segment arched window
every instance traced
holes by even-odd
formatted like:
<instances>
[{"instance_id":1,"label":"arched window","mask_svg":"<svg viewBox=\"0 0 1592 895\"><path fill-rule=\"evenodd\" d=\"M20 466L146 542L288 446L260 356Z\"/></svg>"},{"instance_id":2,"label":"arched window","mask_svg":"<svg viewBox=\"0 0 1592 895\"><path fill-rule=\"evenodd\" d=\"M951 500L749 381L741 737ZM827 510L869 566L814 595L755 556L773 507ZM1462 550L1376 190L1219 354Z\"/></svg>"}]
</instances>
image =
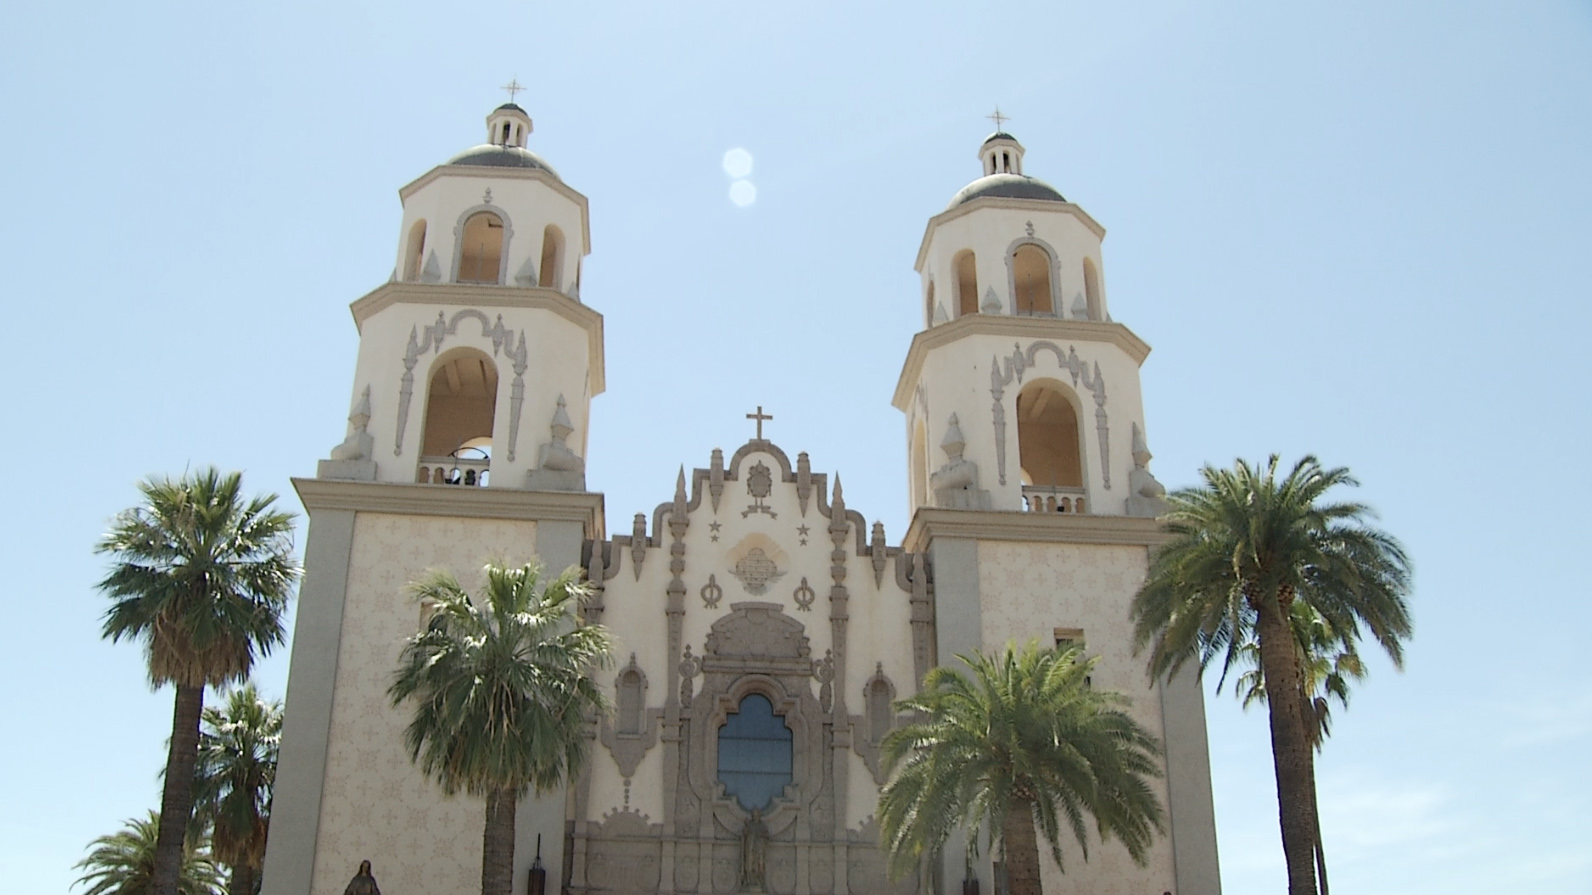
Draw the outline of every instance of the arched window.
<instances>
[{"instance_id":1,"label":"arched window","mask_svg":"<svg viewBox=\"0 0 1592 895\"><path fill-rule=\"evenodd\" d=\"M563 255L564 239L561 231L556 225L549 225L545 228L540 261L538 286L556 289L560 289L559 268Z\"/></svg>"},{"instance_id":2,"label":"arched window","mask_svg":"<svg viewBox=\"0 0 1592 895\"><path fill-rule=\"evenodd\" d=\"M486 354L472 348L459 348L445 353L435 362L429 383L423 429L419 481L444 484L485 485L490 463L490 448L493 431L498 382L497 368Z\"/></svg>"},{"instance_id":3,"label":"arched window","mask_svg":"<svg viewBox=\"0 0 1592 895\"><path fill-rule=\"evenodd\" d=\"M1054 380L1036 380L1024 387L1017 397L1017 423L1020 464L1025 485L1079 489L1083 486L1078 414L1065 386Z\"/></svg>"},{"instance_id":4,"label":"arched window","mask_svg":"<svg viewBox=\"0 0 1592 895\"><path fill-rule=\"evenodd\" d=\"M458 278L460 283L478 283L497 284L501 282L501 274L504 228L502 219L490 212L480 212L468 218L463 229Z\"/></svg>"},{"instance_id":5,"label":"arched window","mask_svg":"<svg viewBox=\"0 0 1592 895\"><path fill-rule=\"evenodd\" d=\"M1016 303L1016 313L1022 315L1051 315L1053 311L1051 280L1051 260L1048 252L1036 245L1029 243L1018 246L1013 254L1012 263Z\"/></svg>"},{"instance_id":6,"label":"arched window","mask_svg":"<svg viewBox=\"0 0 1592 895\"><path fill-rule=\"evenodd\" d=\"M405 250L405 259L403 279L411 282L420 280L423 264L426 230L426 223L425 219L419 219L412 225Z\"/></svg>"},{"instance_id":7,"label":"arched window","mask_svg":"<svg viewBox=\"0 0 1592 895\"><path fill-rule=\"evenodd\" d=\"M770 700L762 694L753 693L742 698L736 712L728 717L718 733L718 776L728 795L736 799L744 810L764 809L792 782L793 734L781 717L775 714Z\"/></svg>"},{"instance_id":8,"label":"arched window","mask_svg":"<svg viewBox=\"0 0 1592 895\"><path fill-rule=\"evenodd\" d=\"M641 673L634 665L634 656L632 656L632 667L626 668L619 676L617 686L616 710L618 724L617 732L622 735L640 735L643 731L644 695L644 684Z\"/></svg>"},{"instance_id":9,"label":"arched window","mask_svg":"<svg viewBox=\"0 0 1592 895\"><path fill-rule=\"evenodd\" d=\"M956 300L958 316L977 313L979 308L979 302L975 254L970 250L963 250L953 257L953 264L956 286Z\"/></svg>"},{"instance_id":10,"label":"arched window","mask_svg":"<svg viewBox=\"0 0 1592 895\"><path fill-rule=\"evenodd\" d=\"M887 679L876 675L868 685L866 695L866 707L869 742L876 745L880 743L893 725L893 715L892 704L894 696L893 688Z\"/></svg>"},{"instance_id":11,"label":"arched window","mask_svg":"<svg viewBox=\"0 0 1592 895\"><path fill-rule=\"evenodd\" d=\"M1092 259L1086 257L1083 261L1083 272L1089 320L1104 320L1100 297L1099 274Z\"/></svg>"},{"instance_id":12,"label":"arched window","mask_svg":"<svg viewBox=\"0 0 1592 895\"><path fill-rule=\"evenodd\" d=\"M927 449L926 427L920 419L916 424L912 438L910 463L912 492L915 506L927 506L930 502L928 498Z\"/></svg>"}]
</instances>

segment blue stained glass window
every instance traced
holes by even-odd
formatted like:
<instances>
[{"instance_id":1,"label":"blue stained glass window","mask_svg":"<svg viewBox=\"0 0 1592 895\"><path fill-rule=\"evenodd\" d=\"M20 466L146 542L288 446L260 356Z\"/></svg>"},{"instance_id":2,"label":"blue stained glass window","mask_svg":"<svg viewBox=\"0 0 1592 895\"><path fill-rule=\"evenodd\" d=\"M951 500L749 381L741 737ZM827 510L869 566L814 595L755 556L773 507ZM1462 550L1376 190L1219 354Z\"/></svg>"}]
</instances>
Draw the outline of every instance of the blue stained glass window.
<instances>
[{"instance_id":1,"label":"blue stained glass window","mask_svg":"<svg viewBox=\"0 0 1592 895\"><path fill-rule=\"evenodd\" d=\"M750 694L742 699L736 713L730 715L718 735L718 772L727 794L733 796L745 810L763 809L792 782L793 735L781 716L775 715L771 701L759 694Z\"/></svg>"}]
</instances>

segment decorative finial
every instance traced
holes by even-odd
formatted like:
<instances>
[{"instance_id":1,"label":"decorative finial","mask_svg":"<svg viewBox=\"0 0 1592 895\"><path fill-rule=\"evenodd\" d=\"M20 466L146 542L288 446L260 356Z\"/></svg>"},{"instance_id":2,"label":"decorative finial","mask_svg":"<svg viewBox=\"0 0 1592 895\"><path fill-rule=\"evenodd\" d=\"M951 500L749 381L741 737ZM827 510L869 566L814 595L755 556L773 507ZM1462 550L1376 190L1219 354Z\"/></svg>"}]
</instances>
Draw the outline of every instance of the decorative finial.
<instances>
[{"instance_id":1,"label":"decorative finial","mask_svg":"<svg viewBox=\"0 0 1592 895\"><path fill-rule=\"evenodd\" d=\"M751 419L756 421L756 433L755 440L759 441L763 441L762 425L765 420L773 420L773 415L764 415L762 405L758 405L756 413L746 415L746 419Z\"/></svg>"},{"instance_id":2,"label":"decorative finial","mask_svg":"<svg viewBox=\"0 0 1592 895\"><path fill-rule=\"evenodd\" d=\"M1003 125L1005 121L1011 120L1009 116L1003 115L997 105L992 115L986 117L995 122L996 132L1003 132Z\"/></svg>"},{"instance_id":3,"label":"decorative finial","mask_svg":"<svg viewBox=\"0 0 1592 895\"><path fill-rule=\"evenodd\" d=\"M514 103L516 94L527 89L518 83L517 78L513 78L510 83L500 88L508 93L510 103Z\"/></svg>"}]
</instances>

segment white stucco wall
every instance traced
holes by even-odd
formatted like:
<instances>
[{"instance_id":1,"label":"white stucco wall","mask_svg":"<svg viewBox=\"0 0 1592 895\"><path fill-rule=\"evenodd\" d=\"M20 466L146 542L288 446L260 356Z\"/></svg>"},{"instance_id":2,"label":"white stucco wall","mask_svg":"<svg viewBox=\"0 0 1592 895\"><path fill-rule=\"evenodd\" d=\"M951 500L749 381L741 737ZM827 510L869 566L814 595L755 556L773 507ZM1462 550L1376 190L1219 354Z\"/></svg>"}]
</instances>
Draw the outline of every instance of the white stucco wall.
<instances>
[{"instance_id":1,"label":"white stucco wall","mask_svg":"<svg viewBox=\"0 0 1592 895\"><path fill-rule=\"evenodd\" d=\"M588 252L584 205L564 191L518 170L457 166L443 169L445 175L426 181L404 197L402 219L398 237L396 273L405 280L405 265L412 249L408 241L416 220L426 220L424 258L435 256L443 283L454 281L457 244L465 219L477 210L494 210L505 222L508 260L502 285L514 285L528 262L540 273L545 228L551 223L563 233L564 247L555 288L566 294L574 294L580 259ZM485 191L491 189L490 202Z\"/></svg>"},{"instance_id":2,"label":"white stucco wall","mask_svg":"<svg viewBox=\"0 0 1592 895\"><path fill-rule=\"evenodd\" d=\"M536 542L535 522L360 513L355 520L312 885L313 895L340 895L362 860L369 859L383 891L389 895L425 895L470 892L479 888L484 802L464 794L449 798L410 761L402 739L409 712L392 708L386 695L404 640L418 629L420 608L403 593L405 585L431 567L449 567L472 592L479 586L479 568L492 556L514 563L531 560Z\"/></svg>"},{"instance_id":3,"label":"white stucco wall","mask_svg":"<svg viewBox=\"0 0 1592 895\"><path fill-rule=\"evenodd\" d=\"M1038 638L1042 645L1051 645L1055 628L1082 628L1089 655L1100 658L1091 678L1094 688L1122 691L1132 699L1131 715L1158 738L1164 738L1159 692L1146 679L1143 658L1133 656L1128 607L1145 574L1149 555L1145 547L984 541L978 547L982 640L985 651L1002 648L1008 642ZM1088 893L1092 895L1138 895L1176 890L1171 839L1159 838L1145 867L1137 866L1118 842L1102 845L1091 834L1090 857L1085 862L1074 840L1063 839L1063 854L1069 859L1065 875L1050 859L1042 843L1043 881L1046 893ZM1154 785L1163 807L1168 803L1164 778Z\"/></svg>"},{"instance_id":4,"label":"white stucco wall","mask_svg":"<svg viewBox=\"0 0 1592 895\"><path fill-rule=\"evenodd\" d=\"M542 308L483 306L474 308L494 323L501 317L504 327L512 331L515 345L503 345L497 352L478 319L459 319L455 333L445 338L440 352L432 346L417 361L400 452L396 451L405 353L412 332L434 325L440 315L449 322L466 306L400 302L377 311L363 322L353 392L355 399L369 386L372 416L366 430L373 436L378 481L414 483L423 441L429 385L439 357L458 346L480 350L495 363L498 379L493 435L491 478L493 487L523 488L526 472L536 467L539 446L551 439L549 427L561 394L566 400L567 412L575 431L568 439L568 447L584 456L588 430L591 393L591 344L586 330L556 312ZM527 343L527 364L515 456L509 459L514 373L511 355L522 333Z\"/></svg>"},{"instance_id":5,"label":"white stucco wall","mask_svg":"<svg viewBox=\"0 0 1592 895\"><path fill-rule=\"evenodd\" d=\"M930 280L935 284L935 301L944 306L948 320L958 318L954 257L964 250L974 251L980 307L992 286L1006 313L1013 312L1008 262L1013 243L1031 238L1049 247L1059 267L1059 277L1053 285L1053 309L1057 315L1071 318L1074 299L1085 292L1083 259L1091 259L1098 274L1100 319L1106 319L1109 313L1101 255L1101 237L1062 204L1029 202L1022 208L990 206L973 208L961 214L951 214L932 224L926 236L925 262L920 269L925 291ZM1026 231L1032 223L1032 237Z\"/></svg>"},{"instance_id":6,"label":"white stucco wall","mask_svg":"<svg viewBox=\"0 0 1592 895\"><path fill-rule=\"evenodd\" d=\"M1022 509L1017 399L1024 386L1043 378L1073 394L1078 418L1088 512L1097 515L1124 515L1131 467L1131 433L1133 424L1144 425L1138 363L1114 342L1046 339L1039 335L1023 338L989 334L972 334L929 350L918 379L924 400L913 400L907 409L906 429L909 438L920 420L926 427L931 456L927 467L931 473L947 461L939 447L953 413L966 440L964 457L978 465L980 488L990 491L993 510ZM1037 341L1051 341L1064 353L1075 350L1092 378L1097 364L1105 384L1108 457L1102 454L1094 395L1080 380L1075 387L1070 369L1060 364L1054 352L1044 349L1035 352L1034 364L1025 370L1021 383L1015 379L1003 386L1006 484L1000 484L997 440L991 386L991 365L996 362L1004 372L1015 345L1025 352Z\"/></svg>"}]
</instances>

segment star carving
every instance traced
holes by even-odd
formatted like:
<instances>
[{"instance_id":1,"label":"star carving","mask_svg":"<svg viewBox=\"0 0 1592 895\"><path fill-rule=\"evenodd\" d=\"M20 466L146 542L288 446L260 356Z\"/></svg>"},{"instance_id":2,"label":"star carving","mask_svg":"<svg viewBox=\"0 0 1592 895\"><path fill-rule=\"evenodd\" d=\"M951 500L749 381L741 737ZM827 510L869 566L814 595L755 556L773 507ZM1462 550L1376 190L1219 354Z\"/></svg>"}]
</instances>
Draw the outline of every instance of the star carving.
<instances>
[{"instance_id":1,"label":"star carving","mask_svg":"<svg viewBox=\"0 0 1592 895\"><path fill-rule=\"evenodd\" d=\"M800 544L804 546L808 544L808 538L810 531L810 527L804 524L798 527L797 531L800 537Z\"/></svg>"},{"instance_id":2,"label":"star carving","mask_svg":"<svg viewBox=\"0 0 1592 895\"><path fill-rule=\"evenodd\" d=\"M719 532L722 526L720 522L715 521L708 524L711 532L710 539L713 542L718 542L720 538Z\"/></svg>"}]
</instances>

